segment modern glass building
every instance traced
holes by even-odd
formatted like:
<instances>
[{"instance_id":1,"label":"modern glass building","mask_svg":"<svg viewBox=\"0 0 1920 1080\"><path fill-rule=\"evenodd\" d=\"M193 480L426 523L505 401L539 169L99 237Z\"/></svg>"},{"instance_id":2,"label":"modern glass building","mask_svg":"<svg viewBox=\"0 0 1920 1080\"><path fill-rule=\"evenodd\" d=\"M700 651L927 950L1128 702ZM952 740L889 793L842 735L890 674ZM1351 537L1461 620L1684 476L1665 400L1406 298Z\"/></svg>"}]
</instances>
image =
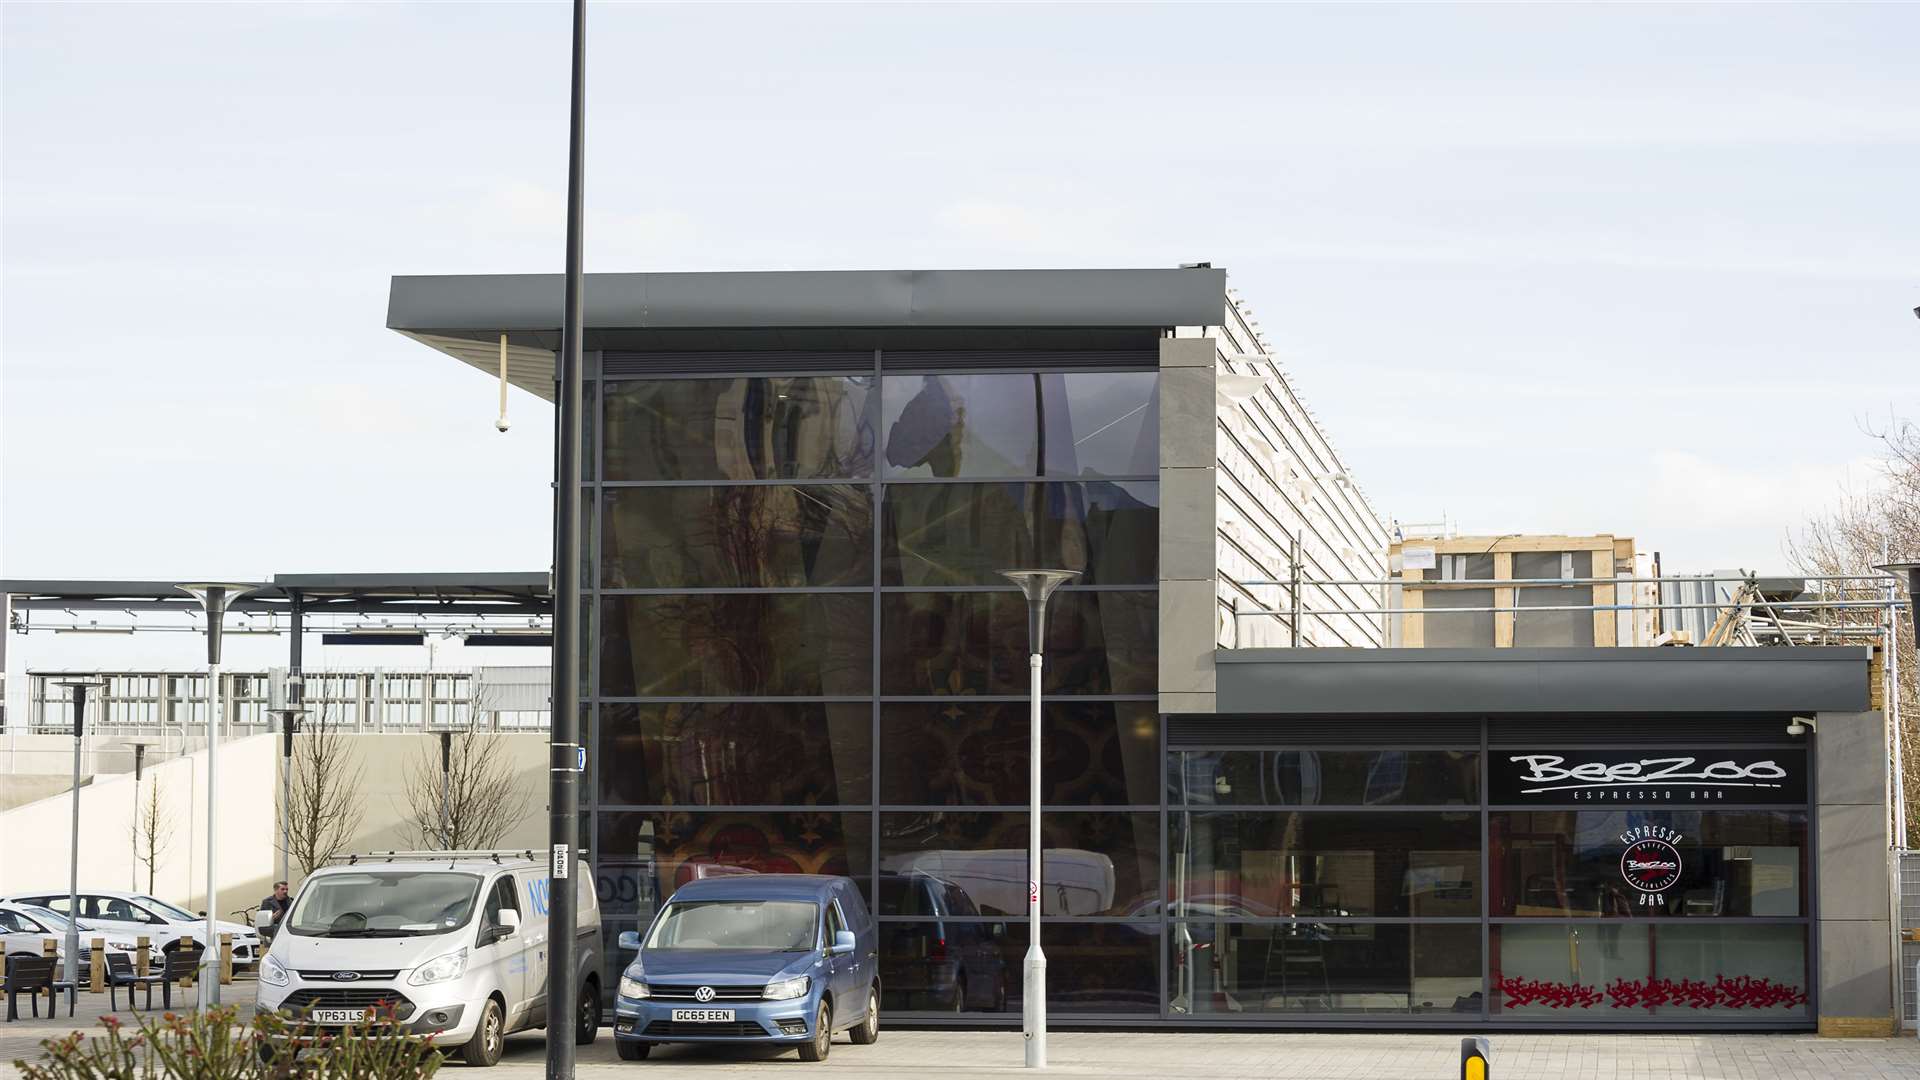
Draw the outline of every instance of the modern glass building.
<instances>
[{"instance_id":1,"label":"modern glass building","mask_svg":"<svg viewBox=\"0 0 1920 1080\"><path fill-rule=\"evenodd\" d=\"M678 885L708 875L767 872L843 873L858 882L882 921L883 1004L894 1016L1017 1024L1026 932L1025 605L996 569L1041 564L1083 572L1054 602L1046 645L1043 894L1051 1014L1059 1024L1866 1028L1891 1015L1884 757L1875 758L1865 650L1389 650L1380 616L1287 615L1270 585L1298 563L1317 581L1384 577L1388 532L1278 369L1218 269L606 275L589 277L585 712L591 754L583 836L595 866L608 939L643 924ZM559 277L395 278L388 326L549 398L562 293ZM1784 728L1793 715L1815 716L1848 755L1830 763ZM1312 610L1365 610L1370 593L1327 584ZM1820 847L1829 829L1846 829L1852 852ZM1282 613L1247 623L1247 606Z\"/></svg>"}]
</instances>

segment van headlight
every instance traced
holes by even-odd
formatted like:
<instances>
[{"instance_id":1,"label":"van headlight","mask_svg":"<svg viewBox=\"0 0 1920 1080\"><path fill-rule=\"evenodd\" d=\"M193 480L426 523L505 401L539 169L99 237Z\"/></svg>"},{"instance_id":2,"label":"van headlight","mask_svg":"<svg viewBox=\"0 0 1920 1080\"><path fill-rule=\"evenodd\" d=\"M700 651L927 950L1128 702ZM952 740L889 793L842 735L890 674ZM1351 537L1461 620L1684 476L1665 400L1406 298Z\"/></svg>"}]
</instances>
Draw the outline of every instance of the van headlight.
<instances>
[{"instance_id":1,"label":"van headlight","mask_svg":"<svg viewBox=\"0 0 1920 1080\"><path fill-rule=\"evenodd\" d=\"M768 984L763 994L765 1000L788 1000L806 996L810 986L810 978L805 975Z\"/></svg>"},{"instance_id":2,"label":"van headlight","mask_svg":"<svg viewBox=\"0 0 1920 1080\"><path fill-rule=\"evenodd\" d=\"M645 983L627 976L623 974L619 980L617 993L619 997L630 999L646 999L651 996Z\"/></svg>"},{"instance_id":3,"label":"van headlight","mask_svg":"<svg viewBox=\"0 0 1920 1080\"><path fill-rule=\"evenodd\" d=\"M269 956L264 959L261 965L258 977L262 983L275 986L287 986L290 982L290 977L285 967L275 958Z\"/></svg>"},{"instance_id":4,"label":"van headlight","mask_svg":"<svg viewBox=\"0 0 1920 1080\"><path fill-rule=\"evenodd\" d=\"M421 965L410 975L407 981L411 985L424 985L452 980L461 977L467 968L468 952L465 947L456 951L440 956Z\"/></svg>"}]
</instances>

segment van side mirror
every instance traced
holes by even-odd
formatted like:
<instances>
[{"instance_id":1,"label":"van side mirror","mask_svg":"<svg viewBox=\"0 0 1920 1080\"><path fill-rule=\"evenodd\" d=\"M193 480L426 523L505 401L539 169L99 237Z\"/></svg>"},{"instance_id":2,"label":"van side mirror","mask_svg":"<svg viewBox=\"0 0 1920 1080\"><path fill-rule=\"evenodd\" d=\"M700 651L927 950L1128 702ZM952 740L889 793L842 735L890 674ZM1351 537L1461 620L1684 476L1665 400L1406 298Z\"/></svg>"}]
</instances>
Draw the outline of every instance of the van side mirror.
<instances>
[{"instance_id":1,"label":"van side mirror","mask_svg":"<svg viewBox=\"0 0 1920 1080\"><path fill-rule=\"evenodd\" d=\"M842 955L854 952L857 946L856 935L850 930L840 930L835 933L833 942L828 951L828 955Z\"/></svg>"},{"instance_id":2,"label":"van side mirror","mask_svg":"<svg viewBox=\"0 0 1920 1080\"><path fill-rule=\"evenodd\" d=\"M509 935L521 925L520 914L516 909L502 909L498 914L499 926Z\"/></svg>"},{"instance_id":3,"label":"van side mirror","mask_svg":"<svg viewBox=\"0 0 1920 1080\"><path fill-rule=\"evenodd\" d=\"M632 930L622 931L617 937L616 944L619 949L638 952L640 948L639 932Z\"/></svg>"}]
</instances>

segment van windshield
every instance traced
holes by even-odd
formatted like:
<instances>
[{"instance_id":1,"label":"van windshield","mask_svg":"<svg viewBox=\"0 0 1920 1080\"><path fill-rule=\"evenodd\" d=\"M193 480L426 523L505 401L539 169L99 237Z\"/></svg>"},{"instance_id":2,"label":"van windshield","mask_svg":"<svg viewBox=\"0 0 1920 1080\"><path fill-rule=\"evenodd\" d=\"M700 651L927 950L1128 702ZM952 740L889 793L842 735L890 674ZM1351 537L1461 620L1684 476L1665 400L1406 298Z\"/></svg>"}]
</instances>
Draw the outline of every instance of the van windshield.
<instances>
[{"instance_id":1,"label":"van windshield","mask_svg":"<svg viewBox=\"0 0 1920 1080\"><path fill-rule=\"evenodd\" d=\"M743 949L799 952L813 949L817 938L818 908L815 903L800 901L691 901L670 903L656 922L644 947L652 949Z\"/></svg>"},{"instance_id":2,"label":"van windshield","mask_svg":"<svg viewBox=\"0 0 1920 1080\"><path fill-rule=\"evenodd\" d=\"M373 871L324 875L309 879L286 920L288 931L298 936L331 937L401 937L445 934L466 924L473 914L481 879L475 875L445 871Z\"/></svg>"}]
</instances>

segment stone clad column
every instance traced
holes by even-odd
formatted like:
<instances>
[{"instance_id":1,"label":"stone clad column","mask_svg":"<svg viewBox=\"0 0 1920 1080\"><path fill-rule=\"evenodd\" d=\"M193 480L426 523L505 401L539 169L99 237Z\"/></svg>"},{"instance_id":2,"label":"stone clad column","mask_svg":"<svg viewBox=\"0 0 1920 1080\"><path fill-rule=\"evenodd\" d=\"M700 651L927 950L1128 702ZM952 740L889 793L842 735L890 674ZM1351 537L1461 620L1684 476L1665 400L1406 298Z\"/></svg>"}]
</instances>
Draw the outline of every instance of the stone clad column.
<instances>
[{"instance_id":1,"label":"stone clad column","mask_svg":"<svg viewBox=\"0 0 1920 1080\"><path fill-rule=\"evenodd\" d=\"M1816 819L1815 884L1818 891L1817 924L1818 1031L1823 1036L1883 1037L1893 1034L1897 1025L1892 987L1892 931L1889 894L1889 812L1886 802L1888 763L1883 713L1871 711L1855 713L1820 712L1816 717L1816 779L1814 814Z\"/></svg>"},{"instance_id":2,"label":"stone clad column","mask_svg":"<svg viewBox=\"0 0 1920 1080\"><path fill-rule=\"evenodd\" d=\"M1160 487L1158 693L1162 713L1210 713L1215 711L1216 531L1216 471L1215 340L1211 338L1167 338L1160 341Z\"/></svg>"}]
</instances>

